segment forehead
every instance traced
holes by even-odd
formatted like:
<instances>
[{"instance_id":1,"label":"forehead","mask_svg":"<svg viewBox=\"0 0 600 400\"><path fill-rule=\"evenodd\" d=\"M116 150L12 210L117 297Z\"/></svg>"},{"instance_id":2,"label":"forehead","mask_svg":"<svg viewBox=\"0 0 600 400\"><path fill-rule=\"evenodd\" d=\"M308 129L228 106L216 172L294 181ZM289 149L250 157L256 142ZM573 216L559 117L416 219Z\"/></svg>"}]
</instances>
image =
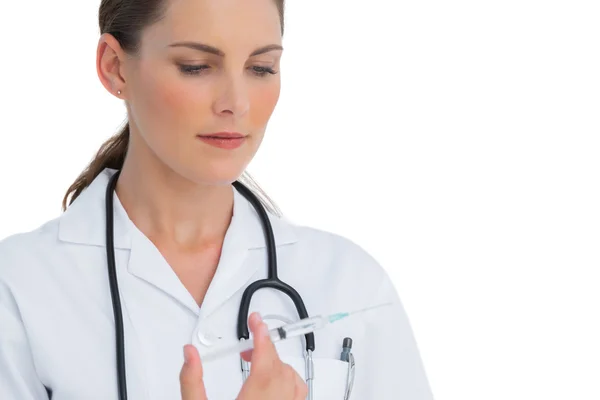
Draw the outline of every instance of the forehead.
<instances>
[{"instance_id":1,"label":"forehead","mask_svg":"<svg viewBox=\"0 0 600 400\"><path fill-rule=\"evenodd\" d=\"M144 41L152 48L163 48L173 42L178 41L198 41L221 48L227 54L228 48L234 51L238 49L249 49L248 54L257 47L268 44L281 44L281 28L278 9L274 0L167 0L167 6L164 18L146 30Z\"/></svg>"}]
</instances>

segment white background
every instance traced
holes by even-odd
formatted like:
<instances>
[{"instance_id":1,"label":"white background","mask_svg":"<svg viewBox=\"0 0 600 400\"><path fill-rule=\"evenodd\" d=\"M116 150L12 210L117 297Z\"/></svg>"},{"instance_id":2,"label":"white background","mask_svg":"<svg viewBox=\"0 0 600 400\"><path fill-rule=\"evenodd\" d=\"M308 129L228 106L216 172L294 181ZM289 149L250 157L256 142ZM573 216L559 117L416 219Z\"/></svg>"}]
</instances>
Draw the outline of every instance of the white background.
<instances>
[{"instance_id":1,"label":"white background","mask_svg":"<svg viewBox=\"0 0 600 400\"><path fill-rule=\"evenodd\" d=\"M596 1L364 1L288 0L282 97L269 126L267 139L249 170L292 220L345 235L372 253L391 274L409 314L436 399L484 400L600 399L600 295L598 273L600 253L600 153L599 119L600 99L599 12ZM2 13L0 153L0 237L31 229L60 213L61 197L103 141L115 132L125 117L124 105L101 86L95 70L98 1L65 0L55 2L36 1L4 3Z\"/></svg>"}]
</instances>

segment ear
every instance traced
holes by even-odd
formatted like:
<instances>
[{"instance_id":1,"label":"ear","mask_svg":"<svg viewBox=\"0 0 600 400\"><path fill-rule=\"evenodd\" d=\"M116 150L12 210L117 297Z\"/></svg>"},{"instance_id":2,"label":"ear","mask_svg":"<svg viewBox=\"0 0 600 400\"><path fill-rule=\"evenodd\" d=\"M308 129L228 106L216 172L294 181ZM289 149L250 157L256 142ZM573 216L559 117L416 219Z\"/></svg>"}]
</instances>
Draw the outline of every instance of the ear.
<instances>
[{"instance_id":1,"label":"ear","mask_svg":"<svg viewBox=\"0 0 600 400\"><path fill-rule=\"evenodd\" d=\"M120 90L122 95L125 93L126 85L124 70L124 61L126 57L125 53L122 49L118 41L110 34L105 33L100 37L97 49L96 67L98 76L102 84L108 91L116 96L121 97L117 92Z\"/></svg>"}]
</instances>

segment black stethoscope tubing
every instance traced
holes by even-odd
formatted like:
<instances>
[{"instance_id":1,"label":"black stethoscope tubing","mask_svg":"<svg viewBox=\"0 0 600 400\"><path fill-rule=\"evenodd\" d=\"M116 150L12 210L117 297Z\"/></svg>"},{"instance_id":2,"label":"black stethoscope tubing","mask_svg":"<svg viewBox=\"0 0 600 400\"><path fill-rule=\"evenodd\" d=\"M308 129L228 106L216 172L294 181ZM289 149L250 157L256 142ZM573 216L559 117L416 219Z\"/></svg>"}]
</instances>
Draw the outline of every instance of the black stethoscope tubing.
<instances>
[{"instance_id":1,"label":"black stethoscope tubing","mask_svg":"<svg viewBox=\"0 0 600 400\"><path fill-rule=\"evenodd\" d=\"M247 287L242 296L238 315L237 328L238 339L249 339L249 333L247 321L252 296L258 290L265 288L270 288L278 290L290 297L294 304L301 319L308 318L308 314L302 298L296 290L278 278L277 258L274 235L270 221L266 211L258 199L248 188L238 181L232 184L253 206L259 215L265 236L268 262L268 277L254 282ZM127 400L125 352L123 320L116 268L114 241L114 219L113 196L120 171L117 171L111 178L107 186L105 199L106 229L106 248L109 282L115 323L116 355L118 386L119 400ZM313 352L315 347L314 333L305 334L306 342L306 350Z\"/></svg>"}]
</instances>

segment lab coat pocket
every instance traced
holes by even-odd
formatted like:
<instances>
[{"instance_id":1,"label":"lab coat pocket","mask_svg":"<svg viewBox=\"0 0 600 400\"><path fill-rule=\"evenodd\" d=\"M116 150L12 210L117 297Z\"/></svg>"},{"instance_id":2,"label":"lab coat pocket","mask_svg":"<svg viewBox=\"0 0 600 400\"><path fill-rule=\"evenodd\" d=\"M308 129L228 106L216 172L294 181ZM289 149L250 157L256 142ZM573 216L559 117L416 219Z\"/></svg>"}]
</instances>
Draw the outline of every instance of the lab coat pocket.
<instances>
[{"instance_id":1,"label":"lab coat pocket","mask_svg":"<svg viewBox=\"0 0 600 400\"><path fill-rule=\"evenodd\" d=\"M330 400L343 399L345 393L348 369L348 363L336 359L324 358L313 358L314 368L313 392L315 400L325 399ZM304 381L306 381L306 367L304 357L297 357L281 356L281 361L293 367Z\"/></svg>"}]
</instances>

